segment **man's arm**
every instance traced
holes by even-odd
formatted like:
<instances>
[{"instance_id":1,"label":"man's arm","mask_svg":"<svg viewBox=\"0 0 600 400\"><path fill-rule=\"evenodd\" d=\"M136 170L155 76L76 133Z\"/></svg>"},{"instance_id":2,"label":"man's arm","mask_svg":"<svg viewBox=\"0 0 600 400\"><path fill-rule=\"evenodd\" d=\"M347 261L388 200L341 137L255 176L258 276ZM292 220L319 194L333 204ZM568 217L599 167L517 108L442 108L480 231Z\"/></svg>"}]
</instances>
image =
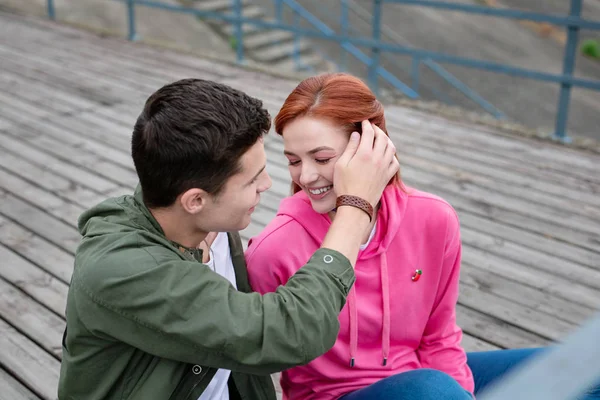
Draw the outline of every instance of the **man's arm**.
<instances>
[{"instance_id":1,"label":"man's arm","mask_svg":"<svg viewBox=\"0 0 600 400\"><path fill-rule=\"evenodd\" d=\"M334 190L338 196L345 195L356 196L367 201L374 207L378 203L387 184L398 171L399 165L395 155L395 148L392 142L382 130L368 121L362 121L362 134L359 141L358 133L354 132L344 153L338 160L335 167L334 180ZM361 243L370 222L368 215L363 211L354 207L344 206L338 208L335 218L321 247L337 250L348 258L351 264L355 265Z\"/></svg>"},{"instance_id":2,"label":"man's arm","mask_svg":"<svg viewBox=\"0 0 600 400\"><path fill-rule=\"evenodd\" d=\"M215 273L207 266L196 262L177 259L156 263L155 259L174 258L168 249L158 247L145 254L140 248L132 249L130 254L119 253L118 259L131 261L118 263L109 255L88 274L74 273L71 288L78 315L87 330L93 335L123 342L157 356L200 365L252 373L271 373L306 363L326 352L334 344L339 327L337 318L354 279L353 268L344 256L332 250L319 249L308 263L275 292L264 295L238 292L226 279Z\"/></svg>"}]
</instances>

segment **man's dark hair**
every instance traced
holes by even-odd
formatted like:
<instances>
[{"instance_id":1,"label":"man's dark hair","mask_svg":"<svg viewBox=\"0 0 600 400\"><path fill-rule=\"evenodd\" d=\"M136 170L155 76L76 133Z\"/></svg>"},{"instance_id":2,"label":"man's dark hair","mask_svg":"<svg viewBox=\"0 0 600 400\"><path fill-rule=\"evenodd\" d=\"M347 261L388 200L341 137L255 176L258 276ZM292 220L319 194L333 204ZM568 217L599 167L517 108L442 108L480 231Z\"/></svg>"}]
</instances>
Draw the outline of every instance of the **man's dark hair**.
<instances>
[{"instance_id":1,"label":"man's dark hair","mask_svg":"<svg viewBox=\"0 0 600 400\"><path fill-rule=\"evenodd\" d=\"M164 86L149 97L135 125L132 137L132 156L141 185L145 204L149 207L157 208L170 206L182 192L194 188L200 188L215 196L222 190L227 180L241 170L240 157L270 130L270 116L261 101L223 84L201 79L185 79Z\"/></svg>"}]
</instances>

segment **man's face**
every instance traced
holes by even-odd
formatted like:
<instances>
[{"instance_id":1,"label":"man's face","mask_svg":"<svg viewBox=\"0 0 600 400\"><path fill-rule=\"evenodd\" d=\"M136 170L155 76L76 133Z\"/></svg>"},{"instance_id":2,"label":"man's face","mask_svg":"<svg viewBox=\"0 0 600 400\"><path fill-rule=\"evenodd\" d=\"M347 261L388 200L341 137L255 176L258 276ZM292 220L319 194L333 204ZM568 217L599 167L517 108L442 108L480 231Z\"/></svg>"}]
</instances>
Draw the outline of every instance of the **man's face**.
<instances>
[{"instance_id":1,"label":"man's face","mask_svg":"<svg viewBox=\"0 0 600 400\"><path fill-rule=\"evenodd\" d=\"M260 200L260 194L271 187L271 180L266 171L266 155L264 149L264 142L262 137L240 158L241 171L229 178L224 188L218 196L212 196L208 198L203 210L198 216L198 220L201 230L207 232L227 232L243 230L250 224L252 213Z\"/></svg>"}]
</instances>

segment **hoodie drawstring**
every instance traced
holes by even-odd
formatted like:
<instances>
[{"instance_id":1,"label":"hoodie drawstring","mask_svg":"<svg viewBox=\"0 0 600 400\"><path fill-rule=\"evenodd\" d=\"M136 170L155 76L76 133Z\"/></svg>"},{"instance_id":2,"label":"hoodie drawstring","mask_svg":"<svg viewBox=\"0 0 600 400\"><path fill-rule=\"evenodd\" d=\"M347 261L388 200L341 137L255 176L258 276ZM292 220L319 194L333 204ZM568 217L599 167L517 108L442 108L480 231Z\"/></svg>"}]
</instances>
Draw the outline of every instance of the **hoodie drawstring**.
<instances>
[{"instance_id":1,"label":"hoodie drawstring","mask_svg":"<svg viewBox=\"0 0 600 400\"><path fill-rule=\"evenodd\" d=\"M349 308L350 338L350 367L354 367L357 348L358 333L357 320L356 295L355 290L356 282L352 287L349 294L348 301Z\"/></svg>"},{"instance_id":2,"label":"hoodie drawstring","mask_svg":"<svg viewBox=\"0 0 600 400\"><path fill-rule=\"evenodd\" d=\"M381 280L383 303L383 313L382 336L382 346L383 360L382 365L386 367L389 354L390 344L390 316L389 281L387 261L387 257L385 256L385 252L381 252Z\"/></svg>"},{"instance_id":3,"label":"hoodie drawstring","mask_svg":"<svg viewBox=\"0 0 600 400\"><path fill-rule=\"evenodd\" d=\"M383 355L382 365L386 366L388 361L390 345L390 330L391 324L390 320L389 281L387 259L385 252L381 252L381 286L383 302L382 341L382 357ZM348 297L350 336L350 367L354 367L356 358L358 335L356 298L355 283L351 289Z\"/></svg>"}]
</instances>

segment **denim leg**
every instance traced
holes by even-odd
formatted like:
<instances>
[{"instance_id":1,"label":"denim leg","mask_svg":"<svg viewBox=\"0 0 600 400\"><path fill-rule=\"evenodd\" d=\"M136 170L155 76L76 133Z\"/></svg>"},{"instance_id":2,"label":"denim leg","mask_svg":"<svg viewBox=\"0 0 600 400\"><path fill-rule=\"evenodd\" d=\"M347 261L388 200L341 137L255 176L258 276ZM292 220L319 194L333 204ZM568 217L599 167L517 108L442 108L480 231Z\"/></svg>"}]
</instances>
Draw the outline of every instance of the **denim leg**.
<instances>
[{"instance_id":1,"label":"denim leg","mask_svg":"<svg viewBox=\"0 0 600 400\"><path fill-rule=\"evenodd\" d=\"M471 400L472 396L464 389L450 376L440 371L429 369L418 369L390 376L362 389L356 391L342 397L341 400L360 400L364 399L393 400Z\"/></svg>"},{"instance_id":2,"label":"denim leg","mask_svg":"<svg viewBox=\"0 0 600 400\"><path fill-rule=\"evenodd\" d=\"M504 376L508 372L530 358L544 351L544 348L529 348L525 349L515 349L467 353L467 362L473 374L475 383L475 396L491 383ZM596 386L588 390L587 394L581 397L580 400L600 400L600 382Z\"/></svg>"}]
</instances>

